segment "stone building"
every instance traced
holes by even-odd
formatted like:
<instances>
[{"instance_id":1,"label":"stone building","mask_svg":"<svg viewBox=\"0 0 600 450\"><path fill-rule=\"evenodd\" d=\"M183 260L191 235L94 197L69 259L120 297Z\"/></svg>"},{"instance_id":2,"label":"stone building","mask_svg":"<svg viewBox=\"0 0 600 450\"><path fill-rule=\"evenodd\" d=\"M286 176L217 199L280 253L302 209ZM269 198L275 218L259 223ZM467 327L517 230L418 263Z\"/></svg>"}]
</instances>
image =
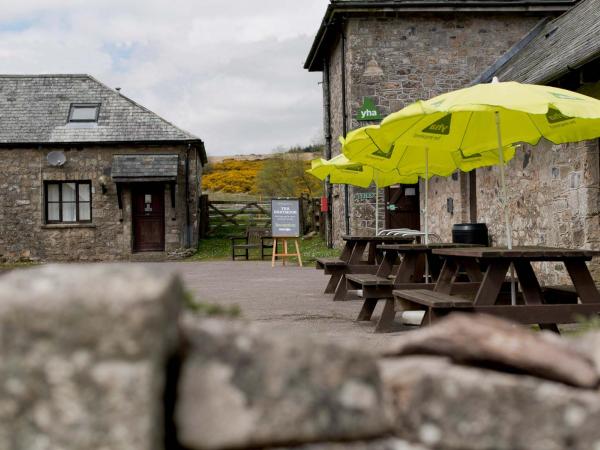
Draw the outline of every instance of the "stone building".
<instances>
[{"instance_id":1,"label":"stone building","mask_svg":"<svg viewBox=\"0 0 600 450\"><path fill-rule=\"evenodd\" d=\"M469 84L518 43L532 38L544 28L546 21L568 10L576 1L501 0L497 1L476 0L467 2L442 0L426 1L385 0L381 1L333 0L328 7L305 64L306 70L323 72L324 124L327 159L341 152L337 137L356 127L368 124L419 99L425 99ZM338 244L342 233L369 234L375 231L375 190L333 186L329 191L330 203L329 237ZM479 220L477 207L468 203L469 192L475 192L474 186L482 187L474 174L456 174L451 178L432 182L431 196L437 213L432 214L433 230L447 237L452 223ZM420 186L395 186L386 190L380 211L387 227L405 227L418 228L420 224Z\"/></svg>"},{"instance_id":2,"label":"stone building","mask_svg":"<svg viewBox=\"0 0 600 450\"><path fill-rule=\"evenodd\" d=\"M160 257L179 248L195 248L198 236L198 200L202 167L206 160L203 142L195 136L182 130L113 89L86 75L1 75L0 80L0 213L0 259L9 260L29 259L54 260L107 260Z\"/></svg>"},{"instance_id":3,"label":"stone building","mask_svg":"<svg viewBox=\"0 0 600 450\"><path fill-rule=\"evenodd\" d=\"M543 245L579 248L600 248L600 164L598 140L563 145L555 145L545 140L534 146L524 146L506 170L510 210L514 229L513 236L517 245ZM515 81L556 86L576 91L600 99L600 0L584 0L567 12L554 20L546 20L526 38L517 44L473 82L489 82L495 75L502 81ZM497 168L477 169L477 189L470 201L476 204L477 220L488 223L495 243L506 244L496 194L500 182ZM549 282L558 282L567 275L561 265L545 265L540 268ZM594 278L600 280L600 262L594 260L590 265ZM447 234L446 227L438 225Z\"/></svg>"}]
</instances>

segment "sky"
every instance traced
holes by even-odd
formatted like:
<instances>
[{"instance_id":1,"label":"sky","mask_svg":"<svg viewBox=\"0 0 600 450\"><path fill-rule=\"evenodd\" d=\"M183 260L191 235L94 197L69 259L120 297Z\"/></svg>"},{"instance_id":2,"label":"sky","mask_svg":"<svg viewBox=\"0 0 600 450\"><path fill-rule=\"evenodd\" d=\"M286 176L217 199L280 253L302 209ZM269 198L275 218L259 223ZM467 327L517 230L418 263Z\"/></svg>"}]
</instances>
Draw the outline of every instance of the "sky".
<instances>
[{"instance_id":1,"label":"sky","mask_svg":"<svg viewBox=\"0 0 600 450\"><path fill-rule=\"evenodd\" d=\"M279 148L322 142L322 107L321 74L304 71L303 65L329 0L3 0L0 18L0 72L8 74L70 73L88 73L111 87L120 87L122 93L204 140L209 156L271 152Z\"/></svg>"}]
</instances>

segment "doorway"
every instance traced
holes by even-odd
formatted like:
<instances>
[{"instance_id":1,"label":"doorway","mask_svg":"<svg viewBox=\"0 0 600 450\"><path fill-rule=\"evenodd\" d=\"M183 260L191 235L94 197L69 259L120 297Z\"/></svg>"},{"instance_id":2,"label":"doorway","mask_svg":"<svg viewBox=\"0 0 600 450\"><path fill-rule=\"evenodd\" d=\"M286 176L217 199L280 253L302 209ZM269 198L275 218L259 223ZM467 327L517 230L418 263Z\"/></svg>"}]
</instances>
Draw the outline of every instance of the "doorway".
<instances>
[{"instance_id":1,"label":"doorway","mask_svg":"<svg viewBox=\"0 0 600 450\"><path fill-rule=\"evenodd\" d=\"M165 247L164 195L164 184L141 183L132 186L132 217L133 239L133 252L164 251Z\"/></svg>"},{"instance_id":2,"label":"doorway","mask_svg":"<svg viewBox=\"0 0 600 450\"><path fill-rule=\"evenodd\" d=\"M385 189L385 203L386 207L385 218L385 227L389 229L400 228L406 228L420 230L420 213L419 190L419 184L412 184L408 185L394 185Z\"/></svg>"}]
</instances>

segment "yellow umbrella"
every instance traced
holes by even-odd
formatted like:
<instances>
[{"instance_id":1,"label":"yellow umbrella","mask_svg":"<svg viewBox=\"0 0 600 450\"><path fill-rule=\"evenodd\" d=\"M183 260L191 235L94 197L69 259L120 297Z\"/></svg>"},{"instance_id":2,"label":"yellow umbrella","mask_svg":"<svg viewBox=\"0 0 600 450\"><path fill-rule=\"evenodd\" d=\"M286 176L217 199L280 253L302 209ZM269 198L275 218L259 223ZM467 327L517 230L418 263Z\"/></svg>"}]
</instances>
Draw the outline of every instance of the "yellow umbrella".
<instances>
[{"instance_id":1,"label":"yellow umbrella","mask_svg":"<svg viewBox=\"0 0 600 450\"><path fill-rule=\"evenodd\" d=\"M414 184L418 182L418 176L414 175L401 175L397 170L385 171L379 170L364 164L349 160L345 155L341 154L329 160L319 158L311 161L311 169L306 171L321 180L325 180L328 176L331 184L346 184L365 188L374 183L377 189L376 196L376 231L378 232L379 224L378 207L379 201L378 188L397 184ZM344 145L344 139L340 137L340 142Z\"/></svg>"},{"instance_id":2,"label":"yellow umbrella","mask_svg":"<svg viewBox=\"0 0 600 450\"><path fill-rule=\"evenodd\" d=\"M465 157L479 154L495 147L498 151L502 193L501 200L503 206L508 249L512 248L512 233L507 201L504 167L504 145L524 142L535 146L542 137L556 144L593 139L600 136L600 101L581 94L558 88L509 82L501 83L496 79L490 84L482 84L444 94L427 101L420 101L386 117L379 126L366 131L378 148L389 149L399 145L441 149L449 153L458 152ZM516 297L514 279L511 266L512 289L511 294L513 305Z\"/></svg>"},{"instance_id":3,"label":"yellow umbrella","mask_svg":"<svg viewBox=\"0 0 600 450\"><path fill-rule=\"evenodd\" d=\"M375 183L377 187L383 187L402 182L402 183L413 184L419 180L417 176L396 177L397 172L384 172L373 168L364 164L349 160L345 155L341 154L329 160L319 158L311 161L311 168L306 171L320 180L324 180L328 177L331 184L346 184L365 188Z\"/></svg>"},{"instance_id":4,"label":"yellow umbrella","mask_svg":"<svg viewBox=\"0 0 600 450\"><path fill-rule=\"evenodd\" d=\"M451 155L452 159L486 155L490 149L502 149L507 145L523 142L535 145L543 137L556 144L598 138L600 134L600 101L581 94L558 88L509 82L482 84L444 94L426 101L420 101L386 117L380 125L364 130L377 148L390 150L396 147L412 147L428 148L430 152L444 152ZM506 206L506 187L504 177L504 164L507 154L505 149L497 152L499 161L508 247L512 249L512 237L510 220ZM345 152L352 160L356 157L351 150Z\"/></svg>"},{"instance_id":5,"label":"yellow umbrella","mask_svg":"<svg viewBox=\"0 0 600 450\"><path fill-rule=\"evenodd\" d=\"M497 150L493 149L468 156L462 155L460 151L449 152L442 148L409 146L403 146L401 140L396 141L388 147L379 148L371 135L378 132L379 126L374 125L352 130L343 142L342 152L352 160L383 171L395 171L399 176L418 177L425 179L425 206L423 211L424 221L425 242L427 245L429 240L428 213L428 180L433 176L448 177L457 170L468 171L477 168L499 164L500 160ZM514 156L516 150L512 147L506 147L503 151L504 161L510 161Z\"/></svg>"}]
</instances>

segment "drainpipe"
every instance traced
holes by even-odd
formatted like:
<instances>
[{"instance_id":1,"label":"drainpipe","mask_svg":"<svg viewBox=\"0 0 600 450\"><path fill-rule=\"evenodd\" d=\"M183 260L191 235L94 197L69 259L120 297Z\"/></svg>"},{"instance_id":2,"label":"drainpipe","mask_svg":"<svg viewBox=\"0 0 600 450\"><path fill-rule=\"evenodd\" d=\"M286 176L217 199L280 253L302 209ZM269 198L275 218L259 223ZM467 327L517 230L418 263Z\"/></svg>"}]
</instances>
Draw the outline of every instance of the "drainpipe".
<instances>
[{"instance_id":1,"label":"drainpipe","mask_svg":"<svg viewBox=\"0 0 600 450\"><path fill-rule=\"evenodd\" d=\"M325 101L325 155L327 160L331 159L332 153L331 117L331 101L330 78L330 68L328 59L324 57L323 85ZM328 206L326 214L326 239L328 248L333 248L333 235L332 212L332 188L328 177L325 182L325 194L327 198Z\"/></svg>"},{"instance_id":2,"label":"drainpipe","mask_svg":"<svg viewBox=\"0 0 600 450\"><path fill-rule=\"evenodd\" d=\"M340 23L341 45L341 74L342 96L342 102L343 136L347 136L347 116L346 93L346 38L344 30L344 23L342 19ZM350 221L349 188L347 184L344 187L344 199L345 221L345 230L346 234L350 234Z\"/></svg>"},{"instance_id":3,"label":"drainpipe","mask_svg":"<svg viewBox=\"0 0 600 450\"><path fill-rule=\"evenodd\" d=\"M191 228L190 221L189 198L189 159L191 147L191 144L188 144L186 152L185 169L185 194L186 216L186 237L185 241L186 245L186 249L191 247Z\"/></svg>"}]
</instances>

